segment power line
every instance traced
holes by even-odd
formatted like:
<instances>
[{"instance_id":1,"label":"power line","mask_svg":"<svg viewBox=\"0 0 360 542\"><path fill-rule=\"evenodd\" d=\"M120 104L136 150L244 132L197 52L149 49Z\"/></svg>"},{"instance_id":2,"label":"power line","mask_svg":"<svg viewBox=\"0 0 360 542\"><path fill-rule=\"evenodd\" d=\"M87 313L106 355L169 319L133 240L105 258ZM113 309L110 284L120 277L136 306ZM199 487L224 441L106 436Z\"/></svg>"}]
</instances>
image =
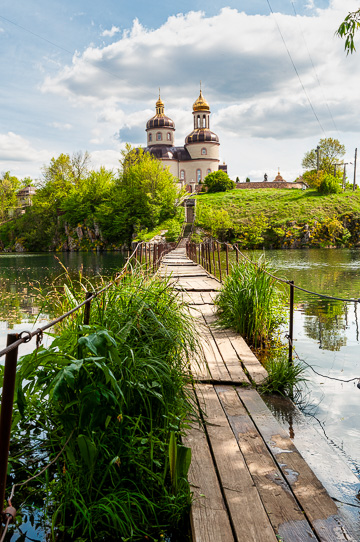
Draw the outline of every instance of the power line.
<instances>
[{"instance_id":1,"label":"power line","mask_svg":"<svg viewBox=\"0 0 360 542\"><path fill-rule=\"evenodd\" d=\"M339 137L339 131L336 124L331 111L326 97L322 86L318 76L317 71L313 62L303 30L301 25L299 21L299 26L302 36L304 42L306 47L311 64L315 74L316 79L320 88L322 92L323 98L325 102L328 111L335 129L337 132ZM296 11L294 1L290 0L294 11L295 16L297 17L298 15Z\"/></svg>"},{"instance_id":2,"label":"power line","mask_svg":"<svg viewBox=\"0 0 360 542\"><path fill-rule=\"evenodd\" d=\"M1 19L11 24L29 34L36 37L41 40L55 47L56 48L65 52L73 57L75 52L69 50L58 44L32 31L5 17L0 14L0 19ZM98 65L97 64L96 68L118 79L123 79L118 75ZM90 64L92 67L96 67L90 61L83 57L82 60L86 63Z\"/></svg>"},{"instance_id":3,"label":"power line","mask_svg":"<svg viewBox=\"0 0 360 542\"><path fill-rule=\"evenodd\" d=\"M325 136L326 138L326 134L324 129L319 119L313 106L309 96L305 88L295 64L282 33L279 25L273 11L269 0L267 0L268 5L271 13L273 16L278 30L287 52L290 59L291 63L298 78L304 93L307 99L311 109L321 129Z\"/></svg>"}]
</instances>

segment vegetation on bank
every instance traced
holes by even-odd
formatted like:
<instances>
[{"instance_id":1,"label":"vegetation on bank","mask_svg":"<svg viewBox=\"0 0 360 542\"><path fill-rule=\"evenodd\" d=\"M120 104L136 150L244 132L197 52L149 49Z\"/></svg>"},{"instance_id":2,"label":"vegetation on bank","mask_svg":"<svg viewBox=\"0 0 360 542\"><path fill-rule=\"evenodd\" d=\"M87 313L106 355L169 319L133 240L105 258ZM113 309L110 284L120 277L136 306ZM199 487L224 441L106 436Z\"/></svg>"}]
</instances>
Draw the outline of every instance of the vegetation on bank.
<instances>
[{"instance_id":1,"label":"vegetation on bank","mask_svg":"<svg viewBox=\"0 0 360 542\"><path fill-rule=\"evenodd\" d=\"M33 205L27 208L25 213L9 223L0 226L0 249L37 251L48 250L73 250L112 249L130 245L134 238L146 236L147 232L157 228L170 229L174 232L180 229L178 225L182 220L182 214L177 212L177 207L183 196L183 192L177 187L176 180L162 164L148 153L129 148L122 154L121 166L117 173L101 168L97 171L91 170L88 155L77 154L72 157L62 154L43 169L43 179L33 199ZM167 228L160 227L166 221Z\"/></svg>"},{"instance_id":2,"label":"vegetation on bank","mask_svg":"<svg viewBox=\"0 0 360 542\"><path fill-rule=\"evenodd\" d=\"M339 194L322 195L317 190L253 189L242 189L216 194L202 194L197 196L196 221L195 226L220 239L238 243L245 248L257 248L262 247L275 248L326 247L332 246L345 247L360 246L360 192L348 190Z\"/></svg>"},{"instance_id":3,"label":"vegetation on bank","mask_svg":"<svg viewBox=\"0 0 360 542\"><path fill-rule=\"evenodd\" d=\"M11 451L11 475L17 485L39 470L41 466L57 455L68 440L65 450L52 469L17 491L13 503L18 507L25 497L45 500L45 516L51 526L53 540L86 542L94 540L148 540L159 541L168 536L173 540L186 540L186 523L191 497L186 477L192 452L181 444L181 436L191 417L197 417L197 409L188 394L189 373L188 364L198 347L191 317L179 301L178 294L167 281L135 273L125 277L117 287L112 288L91 304L90 325L83 325L81 310L62 322L51 345L22 358L19 363L17 399L13 423ZM53 292L52 296L62 311L77 304L77 292L66 286L64 295Z\"/></svg>"}]
</instances>

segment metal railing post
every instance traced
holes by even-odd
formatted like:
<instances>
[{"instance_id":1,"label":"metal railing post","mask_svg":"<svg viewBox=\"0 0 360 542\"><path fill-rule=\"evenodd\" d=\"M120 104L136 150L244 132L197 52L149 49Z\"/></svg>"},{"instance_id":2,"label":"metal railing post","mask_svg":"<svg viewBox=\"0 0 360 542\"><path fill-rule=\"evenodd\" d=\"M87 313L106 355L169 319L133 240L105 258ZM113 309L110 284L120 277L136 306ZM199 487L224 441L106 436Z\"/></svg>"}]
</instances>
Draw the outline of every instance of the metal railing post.
<instances>
[{"instance_id":1,"label":"metal railing post","mask_svg":"<svg viewBox=\"0 0 360 542\"><path fill-rule=\"evenodd\" d=\"M289 364L291 365L293 362L293 322L294 300L294 281L289 281L290 291L290 308L289 329Z\"/></svg>"},{"instance_id":2,"label":"metal railing post","mask_svg":"<svg viewBox=\"0 0 360 542\"><path fill-rule=\"evenodd\" d=\"M6 354L5 362L2 397L1 404L0 427L0 507L2 513L5 497L7 476L7 472L12 416L15 386L17 360L18 356L18 347ZM7 337L7 347L14 343L19 339L19 335L15 333L9 333Z\"/></svg>"},{"instance_id":3,"label":"metal railing post","mask_svg":"<svg viewBox=\"0 0 360 542\"><path fill-rule=\"evenodd\" d=\"M217 241L217 248L218 260L219 272L220 282L222 282L222 273L221 266L220 253L219 244Z\"/></svg>"},{"instance_id":4,"label":"metal railing post","mask_svg":"<svg viewBox=\"0 0 360 542\"><path fill-rule=\"evenodd\" d=\"M229 244L225 243L226 247L226 270L228 276L229 274L229 252L228 245Z\"/></svg>"},{"instance_id":5,"label":"metal railing post","mask_svg":"<svg viewBox=\"0 0 360 542\"><path fill-rule=\"evenodd\" d=\"M84 325L89 325L90 321L90 309L91 301L90 301L84 305ZM90 292L86 292L86 296L85 298L86 300L90 298L92 295L92 293Z\"/></svg>"}]
</instances>

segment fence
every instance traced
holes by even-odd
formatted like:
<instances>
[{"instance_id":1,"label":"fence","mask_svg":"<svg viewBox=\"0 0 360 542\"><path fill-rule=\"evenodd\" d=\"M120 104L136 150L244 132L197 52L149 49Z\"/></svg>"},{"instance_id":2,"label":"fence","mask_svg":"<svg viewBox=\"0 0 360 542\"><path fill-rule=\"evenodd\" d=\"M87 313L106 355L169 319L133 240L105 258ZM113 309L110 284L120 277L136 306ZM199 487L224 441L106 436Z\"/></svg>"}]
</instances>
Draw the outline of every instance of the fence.
<instances>
[{"instance_id":1,"label":"fence","mask_svg":"<svg viewBox=\"0 0 360 542\"><path fill-rule=\"evenodd\" d=\"M16 512L9 501L9 506L4 510L2 510L5 497L9 449L16 373L18 354L18 349L21 344L29 342L36 336L36 349L40 346L44 332L84 307L84 324L88 326L90 318L90 305L94 299L118 283L126 272L132 261L136 262L143 266L144 270L150 272L155 272L159 267L162 257L175 247L174 243L159 244L142 242L137 244L132 253L128 255L126 263L111 282L104 287L94 292L87 292L84 301L71 310L34 331L24 331L20 333L8 333L6 348L0 351L0 358L5 355L5 361L2 396L1 401L0 428L0 500L1 514L7 528L8 524L13 521Z\"/></svg>"},{"instance_id":2,"label":"fence","mask_svg":"<svg viewBox=\"0 0 360 542\"><path fill-rule=\"evenodd\" d=\"M225 265L226 275L230 274L229 265L229 250L235 251L237 264L239 261L239 256L255 266L259 265L253 261L240 251L237 244L231 244L213 239L208 239L199 244L189 241L186 246L186 252L188 257L205 268L210 273L219 278L220 282L223 282L220 254L221 247L224 247L225 253ZM294 311L294 293L295 289L326 299L355 303L360 303L360 298L344 298L331 296L311 291L296 285L293 280L282 279L263 269L264 272L275 280L289 286L289 329L287 337L289 345L289 351L288 355L289 363L293 363L293 333Z\"/></svg>"}]
</instances>

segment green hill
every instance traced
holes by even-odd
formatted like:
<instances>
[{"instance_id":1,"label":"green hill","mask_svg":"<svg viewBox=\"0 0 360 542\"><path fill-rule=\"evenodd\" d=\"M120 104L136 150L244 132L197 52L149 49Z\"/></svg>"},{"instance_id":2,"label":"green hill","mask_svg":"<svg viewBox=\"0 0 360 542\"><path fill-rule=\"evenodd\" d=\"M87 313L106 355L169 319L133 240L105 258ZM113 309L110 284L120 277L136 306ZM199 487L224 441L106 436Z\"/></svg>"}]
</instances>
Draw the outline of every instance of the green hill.
<instances>
[{"instance_id":1,"label":"green hill","mask_svg":"<svg viewBox=\"0 0 360 542\"><path fill-rule=\"evenodd\" d=\"M288 248L341 246L351 247L360 245L360 191L346 191L341 194L321 195L316 190L254 189L242 189L216 194L204 194L197 196L196 219L197 233L205 232L221 239L239 243L244 247L253 248L257 247Z\"/></svg>"}]
</instances>

